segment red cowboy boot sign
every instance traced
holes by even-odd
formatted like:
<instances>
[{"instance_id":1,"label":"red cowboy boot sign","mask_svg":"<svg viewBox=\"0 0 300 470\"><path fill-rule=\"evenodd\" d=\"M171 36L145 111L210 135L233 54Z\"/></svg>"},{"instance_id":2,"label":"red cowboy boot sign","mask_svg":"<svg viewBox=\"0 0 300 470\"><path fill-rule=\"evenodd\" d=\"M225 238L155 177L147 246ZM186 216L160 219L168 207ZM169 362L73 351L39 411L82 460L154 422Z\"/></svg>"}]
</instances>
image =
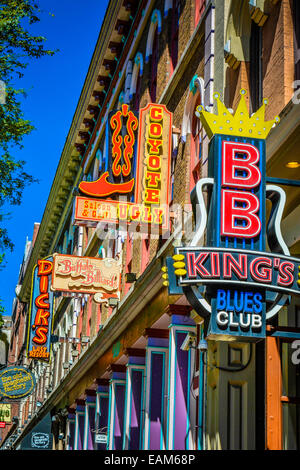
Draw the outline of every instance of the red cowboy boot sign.
<instances>
[{"instance_id":1,"label":"red cowboy boot sign","mask_svg":"<svg viewBox=\"0 0 300 470\"><path fill-rule=\"evenodd\" d=\"M90 182L85 180L79 184L79 190L86 195L101 198L116 194L130 194L133 190L135 181L132 174L134 147L136 140L135 132L138 127L138 120L132 111L129 111L127 104L123 104L121 108L110 117L110 122L111 138L109 143L111 147L108 170L101 174L98 180Z\"/></svg>"},{"instance_id":2,"label":"red cowboy boot sign","mask_svg":"<svg viewBox=\"0 0 300 470\"><path fill-rule=\"evenodd\" d=\"M75 197L74 224L95 226L99 222L119 224L121 222L145 226L153 225L161 230L167 230L169 226L170 176L172 137L172 113L168 111L164 105L150 103L144 108L139 110L139 120L126 104L122 105L120 110L114 112L109 116L108 125L109 130L106 142L108 146L107 158L105 170L96 181L84 181L79 184L79 189L83 195ZM129 196L120 200L121 195ZM137 148L135 161L135 147Z\"/></svg>"}]
</instances>

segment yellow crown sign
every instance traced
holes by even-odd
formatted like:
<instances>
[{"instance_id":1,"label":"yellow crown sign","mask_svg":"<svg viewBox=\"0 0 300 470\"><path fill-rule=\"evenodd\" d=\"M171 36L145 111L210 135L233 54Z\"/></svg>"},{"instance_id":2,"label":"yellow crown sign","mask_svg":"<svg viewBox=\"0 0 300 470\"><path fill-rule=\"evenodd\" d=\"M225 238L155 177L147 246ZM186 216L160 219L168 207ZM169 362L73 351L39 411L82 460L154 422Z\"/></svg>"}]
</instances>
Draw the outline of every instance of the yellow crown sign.
<instances>
[{"instance_id":1,"label":"yellow crown sign","mask_svg":"<svg viewBox=\"0 0 300 470\"><path fill-rule=\"evenodd\" d=\"M265 121L265 107L268 102L267 98L263 100L263 104L255 113L250 116L249 115L247 104L245 100L246 90L240 90L241 97L235 113L231 113L221 101L218 93L214 93L214 98L217 102L217 106L218 112L215 114L205 111L202 105L197 107L196 114L200 119L209 138L216 134L222 134L226 135L262 139L266 139L266 138L274 124L278 124L280 119L277 115L273 120Z\"/></svg>"}]
</instances>

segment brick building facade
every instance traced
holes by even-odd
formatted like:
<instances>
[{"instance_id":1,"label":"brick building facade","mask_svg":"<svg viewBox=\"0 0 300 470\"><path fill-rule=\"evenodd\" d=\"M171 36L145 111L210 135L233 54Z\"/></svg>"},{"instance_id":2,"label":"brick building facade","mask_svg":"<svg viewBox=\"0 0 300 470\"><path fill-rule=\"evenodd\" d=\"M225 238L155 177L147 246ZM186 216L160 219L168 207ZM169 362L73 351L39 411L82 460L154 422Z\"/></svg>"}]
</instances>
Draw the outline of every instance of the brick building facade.
<instances>
[{"instance_id":1,"label":"brick building facade","mask_svg":"<svg viewBox=\"0 0 300 470\"><path fill-rule=\"evenodd\" d=\"M283 307L273 327L290 328L290 337L269 337L255 345L245 342L208 341L207 367L197 349L185 351L181 347L187 335L201 336L201 319L194 311L184 295L171 296L162 284L161 269L174 247L191 241L193 226L190 193L200 179L208 174L208 137L195 113L197 106L202 105L209 111L216 111L212 94L217 91L228 108L236 109L242 88L246 89L250 115L268 98L266 120L279 114L281 121L267 138L267 176L298 181L299 169L288 164L298 160L299 118L295 82L298 78L299 12L296 0L217 0L151 0L133 1L113 0L109 4L46 206L44 215L22 279L15 322L15 332L19 315L27 314L32 270L38 259L56 252L100 258L122 256L121 300L117 305L98 304L90 295L55 296L53 333L55 337L50 364L26 360L37 376L37 390L22 403L18 434L14 435L13 447L17 448L43 417L51 413L54 449L80 450L85 449L264 449L299 448L299 437L292 424L299 421L298 411L299 393L296 377L297 367L290 362L291 342L298 335L297 300ZM109 113L125 104L137 112L150 102L164 104L173 115L170 197L173 216L170 236L166 238L133 237L129 234L85 226L74 226L72 222L74 191L81 181L95 181L104 170L107 154L106 125ZM299 252L299 227L295 222L298 212L299 190L298 186L288 186L286 207L283 217L283 233L290 251L295 257ZM184 230L179 226L176 210L185 221ZM126 282L126 274L132 274L135 282ZM16 347L24 348L24 337ZM16 348L13 338L11 350Z\"/></svg>"}]
</instances>

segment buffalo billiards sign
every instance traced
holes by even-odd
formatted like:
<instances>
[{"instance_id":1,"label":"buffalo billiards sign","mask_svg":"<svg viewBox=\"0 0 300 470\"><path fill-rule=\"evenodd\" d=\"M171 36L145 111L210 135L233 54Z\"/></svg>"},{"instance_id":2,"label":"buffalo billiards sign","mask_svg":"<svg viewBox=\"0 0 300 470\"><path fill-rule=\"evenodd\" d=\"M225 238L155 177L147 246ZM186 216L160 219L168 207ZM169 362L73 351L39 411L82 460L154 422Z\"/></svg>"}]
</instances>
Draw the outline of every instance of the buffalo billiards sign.
<instances>
[{"instance_id":1,"label":"buffalo billiards sign","mask_svg":"<svg viewBox=\"0 0 300 470\"><path fill-rule=\"evenodd\" d=\"M278 186L266 183L266 159L265 140L272 127L279 121L278 117L270 121L264 119L266 99L260 109L250 117L244 96L246 92L242 89L240 102L234 115L227 109L216 94L218 113L214 114L206 111L200 106L196 111L210 139L208 161L208 177L200 180L190 195L196 222L196 231L190 245L175 248L172 270L173 287L181 288L194 309L206 320L208 337L212 339L243 339L258 340L265 337L266 321L276 315L282 306L287 302L290 295L299 294L298 276L300 259L292 258L281 234L280 224L285 202L285 192ZM272 204L270 214L266 222L266 199ZM205 202L204 191L208 192ZM205 246L200 245L205 238Z\"/></svg>"}]
</instances>

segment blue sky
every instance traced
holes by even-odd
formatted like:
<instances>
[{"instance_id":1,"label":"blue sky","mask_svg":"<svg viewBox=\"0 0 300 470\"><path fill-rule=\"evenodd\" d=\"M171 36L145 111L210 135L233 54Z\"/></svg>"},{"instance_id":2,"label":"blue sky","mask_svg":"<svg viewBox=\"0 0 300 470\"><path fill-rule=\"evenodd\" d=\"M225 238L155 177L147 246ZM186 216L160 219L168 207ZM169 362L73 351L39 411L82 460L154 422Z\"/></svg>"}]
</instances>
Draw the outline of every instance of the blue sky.
<instances>
[{"instance_id":1,"label":"blue sky","mask_svg":"<svg viewBox=\"0 0 300 470\"><path fill-rule=\"evenodd\" d=\"M10 237L15 245L13 253L7 251L6 256L7 265L0 273L0 297L6 310L6 315L10 315L21 262L23 258L26 236L31 240L34 222L40 222L41 220L58 163L88 69L109 0L38 0L38 4L43 11L40 22L32 26L30 30L33 34L45 36L47 40L44 47L60 50L53 56L31 61L20 83L15 82L16 87L26 88L28 96L23 101L22 108L27 119L31 120L36 129L23 139L24 148L13 153L15 157L26 161L25 170L39 180L39 184L34 184L25 189L21 206L9 206L10 218L2 224L8 229Z\"/></svg>"}]
</instances>

